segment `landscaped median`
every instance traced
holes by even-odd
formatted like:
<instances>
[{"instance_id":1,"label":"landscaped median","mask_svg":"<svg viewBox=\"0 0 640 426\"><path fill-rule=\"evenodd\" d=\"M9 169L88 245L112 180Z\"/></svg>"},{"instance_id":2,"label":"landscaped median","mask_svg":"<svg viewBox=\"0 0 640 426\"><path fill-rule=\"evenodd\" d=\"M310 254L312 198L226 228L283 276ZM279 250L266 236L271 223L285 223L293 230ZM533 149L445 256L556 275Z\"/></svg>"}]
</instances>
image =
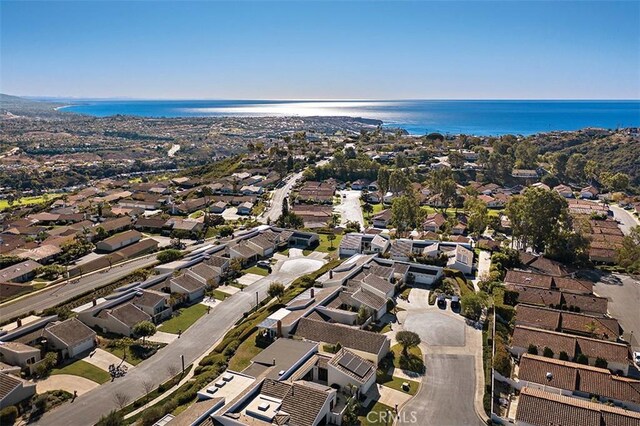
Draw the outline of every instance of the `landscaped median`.
<instances>
[{"instance_id":1,"label":"landscaped median","mask_svg":"<svg viewBox=\"0 0 640 426\"><path fill-rule=\"evenodd\" d=\"M185 331L207 312L208 308L207 306L198 303L189 307L179 309L172 318L162 323L158 328L159 331L175 334Z\"/></svg>"},{"instance_id":2,"label":"landscaped median","mask_svg":"<svg viewBox=\"0 0 640 426\"><path fill-rule=\"evenodd\" d=\"M197 392L221 374L226 368L233 356L240 351L242 343L254 339L258 324L274 312L281 308L292 299L313 285L316 279L329 270L339 265L342 261L336 260L325 265L315 272L296 279L286 290L284 295L278 300L265 305L266 301L261 304L259 309L251 314L247 313L243 319L239 321L235 327L228 332L212 352L203 358L195 369L193 377L177 389L173 394L168 396L161 401L128 419L127 423L132 423L139 419L144 419L144 424L152 424L167 413L179 413L194 402L197 396ZM241 351L242 356L238 357L234 363L243 364L245 356L250 356ZM124 407L123 413L134 411L128 407ZM99 422L98 425L106 425L106 422ZM251 351L247 345L243 350Z\"/></svg>"}]
</instances>

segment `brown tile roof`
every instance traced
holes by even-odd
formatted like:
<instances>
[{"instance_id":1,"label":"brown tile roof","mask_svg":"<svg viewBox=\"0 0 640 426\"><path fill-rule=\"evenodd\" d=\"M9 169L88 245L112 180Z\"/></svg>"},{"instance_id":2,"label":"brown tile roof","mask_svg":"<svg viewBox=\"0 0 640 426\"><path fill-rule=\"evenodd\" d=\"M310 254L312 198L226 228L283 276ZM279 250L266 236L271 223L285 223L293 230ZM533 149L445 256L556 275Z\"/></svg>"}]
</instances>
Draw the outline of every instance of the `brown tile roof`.
<instances>
[{"instance_id":1,"label":"brown tile roof","mask_svg":"<svg viewBox=\"0 0 640 426\"><path fill-rule=\"evenodd\" d=\"M561 389L586 393L600 396L604 398L633 403L640 404L640 381L614 375L607 369L599 368L581 364L533 355L524 354L520 361L518 376L520 380L537 383ZM547 373L551 373L551 378L547 378Z\"/></svg>"},{"instance_id":2,"label":"brown tile roof","mask_svg":"<svg viewBox=\"0 0 640 426\"><path fill-rule=\"evenodd\" d=\"M344 347L354 350L358 350L373 354L379 354L388 338L384 335L353 328L347 326L323 322L306 318L301 318L296 329L296 336L304 338L308 340L333 344L339 343Z\"/></svg>"},{"instance_id":3,"label":"brown tile roof","mask_svg":"<svg viewBox=\"0 0 640 426\"><path fill-rule=\"evenodd\" d=\"M145 289L146 290L140 290L132 301L133 305L148 307L154 307L160 303L160 302L169 298L169 295L158 291Z\"/></svg>"},{"instance_id":4,"label":"brown tile roof","mask_svg":"<svg viewBox=\"0 0 640 426\"><path fill-rule=\"evenodd\" d=\"M516 306L516 325L523 325L545 329L554 331L558 330L560 322L561 311L520 304Z\"/></svg>"},{"instance_id":5,"label":"brown tile roof","mask_svg":"<svg viewBox=\"0 0 640 426\"><path fill-rule=\"evenodd\" d=\"M555 277L553 279L556 288L562 291L571 292L575 292L587 294L592 294L593 290L593 283L589 281L583 280L579 280L571 278Z\"/></svg>"},{"instance_id":6,"label":"brown tile roof","mask_svg":"<svg viewBox=\"0 0 640 426\"><path fill-rule=\"evenodd\" d=\"M45 330L58 338L70 347L74 346L88 339L92 339L97 335L94 331L76 318L71 318L56 324L51 324L45 327Z\"/></svg>"},{"instance_id":7,"label":"brown tile roof","mask_svg":"<svg viewBox=\"0 0 640 426\"><path fill-rule=\"evenodd\" d=\"M553 291L531 287L522 286L507 284L506 288L510 290L518 292L518 302L523 303L546 306L559 305L562 300L562 293L557 291Z\"/></svg>"},{"instance_id":8,"label":"brown tile roof","mask_svg":"<svg viewBox=\"0 0 640 426\"><path fill-rule=\"evenodd\" d=\"M566 311L557 310L544 307L519 304L516 308L516 324L556 331L561 331L573 334L579 334L606 340L616 341L621 331L618 321L612 318L598 316L594 316ZM592 326L596 328L591 331Z\"/></svg>"},{"instance_id":9,"label":"brown tile roof","mask_svg":"<svg viewBox=\"0 0 640 426\"><path fill-rule=\"evenodd\" d=\"M578 307L581 312L587 312L603 314L607 314L608 301L606 298L589 295L572 294L563 292L562 294L564 303L568 306Z\"/></svg>"},{"instance_id":10,"label":"brown tile roof","mask_svg":"<svg viewBox=\"0 0 640 426\"><path fill-rule=\"evenodd\" d=\"M553 282L553 278L550 276L528 272L521 271L509 270L506 274L504 281L505 283L539 288L544 289L551 289Z\"/></svg>"},{"instance_id":11,"label":"brown tile roof","mask_svg":"<svg viewBox=\"0 0 640 426\"><path fill-rule=\"evenodd\" d=\"M297 381L293 383L280 382L272 379L265 379L260 390L261 394L282 400L279 414L288 414L289 418L287 424L294 426L312 426L316 420L327 400L333 392L332 388L302 381Z\"/></svg>"},{"instance_id":12,"label":"brown tile roof","mask_svg":"<svg viewBox=\"0 0 640 426\"><path fill-rule=\"evenodd\" d=\"M538 346L538 353L542 353L545 347L549 347L556 355L563 351L568 354L570 358L574 357L577 353L581 353L590 358L595 358L600 357L605 359L610 362L627 363L629 358L629 350L626 345L602 340L570 335L562 333L523 326L516 326L513 333L512 340L512 346L527 348L531 344Z\"/></svg>"},{"instance_id":13,"label":"brown tile roof","mask_svg":"<svg viewBox=\"0 0 640 426\"><path fill-rule=\"evenodd\" d=\"M516 414L516 421L535 426L585 426L589 425L600 426L640 426L640 413L630 411L606 405L549 393L534 389L525 387L521 391Z\"/></svg>"}]
</instances>

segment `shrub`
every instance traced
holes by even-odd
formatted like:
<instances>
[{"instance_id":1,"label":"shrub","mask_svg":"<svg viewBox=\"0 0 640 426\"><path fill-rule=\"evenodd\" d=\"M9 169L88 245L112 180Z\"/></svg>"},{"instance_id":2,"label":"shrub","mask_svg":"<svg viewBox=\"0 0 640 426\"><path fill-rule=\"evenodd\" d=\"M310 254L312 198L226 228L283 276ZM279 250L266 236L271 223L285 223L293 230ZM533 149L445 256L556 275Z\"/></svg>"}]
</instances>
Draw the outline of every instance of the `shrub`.
<instances>
[{"instance_id":1,"label":"shrub","mask_svg":"<svg viewBox=\"0 0 640 426\"><path fill-rule=\"evenodd\" d=\"M180 250L174 249L168 249L161 252L157 254L157 260L161 263L168 263L179 259L182 258L183 254Z\"/></svg>"},{"instance_id":2,"label":"shrub","mask_svg":"<svg viewBox=\"0 0 640 426\"><path fill-rule=\"evenodd\" d=\"M559 359L565 361L569 361L569 357L566 351L561 351L559 354Z\"/></svg>"},{"instance_id":3,"label":"shrub","mask_svg":"<svg viewBox=\"0 0 640 426\"><path fill-rule=\"evenodd\" d=\"M194 389L190 389L190 390L180 394L176 397L177 403L178 405L182 405L190 402L194 399L196 398L197 391Z\"/></svg>"},{"instance_id":4,"label":"shrub","mask_svg":"<svg viewBox=\"0 0 640 426\"><path fill-rule=\"evenodd\" d=\"M532 344L531 344L528 346L527 353L533 355L538 355L538 349L536 345Z\"/></svg>"},{"instance_id":5,"label":"shrub","mask_svg":"<svg viewBox=\"0 0 640 426\"><path fill-rule=\"evenodd\" d=\"M170 413L172 412L177 408L178 404L176 400L175 399L171 399L165 403L162 408L163 411L165 415Z\"/></svg>"},{"instance_id":6,"label":"shrub","mask_svg":"<svg viewBox=\"0 0 640 426\"><path fill-rule=\"evenodd\" d=\"M17 418L19 414L17 407L13 406L9 406L0 410L0 424L5 425L10 425L14 424L14 423Z\"/></svg>"},{"instance_id":7,"label":"shrub","mask_svg":"<svg viewBox=\"0 0 640 426\"><path fill-rule=\"evenodd\" d=\"M549 358L553 358L554 354L553 350L551 348L547 347L545 347L543 351L543 356Z\"/></svg>"},{"instance_id":8,"label":"shrub","mask_svg":"<svg viewBox=\"0 0 640 426\"><path fill-rule=\"evenodd\" d=\"M224 350L223 355L229 357L233 355L236 351L239 346L240 346L241 342L240 340L232 340L227 346Z\"/></svg>"},{"instance_id":9,"label":"shrub","mask_svg":"<svg viewBox=\"0 0 640 426\"><path fill-rule=\"evenodd\" d=\"M123 415L118 412L114 410L105 416L102 416L96 425L97 426L121 426L125 425Z\"/></svg>"},{"instance_id":10,"label":"shrub","mask_svg":"<svg viewBox=\"0 0 640 426\"><path fill-rule=\"evenodd\" d=\"M145 410L140 419L140 426L153 426L159 419L163 417L163 412L161 408L156 406L153 406L146 410Z\"/></svg>"},{"instance_id":11,"label":"shrub","mask_svg":"<svg viewBox=\"0 0 640 426\"><path fill-rule=\"evenodd\" d=\"M608 362L606 359L599 357L597 357L595 363L595 367L604 368L606 369L608 366Z\"/></svg>"}]
</instances>

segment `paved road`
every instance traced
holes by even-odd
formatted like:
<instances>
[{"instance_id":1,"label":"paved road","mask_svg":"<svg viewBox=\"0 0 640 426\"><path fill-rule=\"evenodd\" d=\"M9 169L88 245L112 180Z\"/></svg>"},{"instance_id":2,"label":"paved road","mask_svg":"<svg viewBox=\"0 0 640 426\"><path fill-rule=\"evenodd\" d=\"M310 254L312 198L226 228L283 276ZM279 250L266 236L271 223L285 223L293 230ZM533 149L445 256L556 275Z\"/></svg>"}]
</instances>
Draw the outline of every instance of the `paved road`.
<instances>
[{"instance_id":1,"label":"paved road","mask_svg":"<svg viewBox=\"0 0 640 426\"><path fill-rule=\"evenodd\" d=\"M624 330L624 335L628 342L631 338L630 344L633 346L634 350L640 350L640 315L638 312L638 301L640 301L640 281L625 275L617 274L605 275L594 287L594 293L600 296L608 298L609 301L608 308L610 315L618 320ZM633 331L633 337L630 337Z\"/></svg>"},{"instance_id":2,"label":"paved road","mask_svg":"<svg viewBox=\"0 0 640 426\"><path fill-rule=\"evenodd\" d=\"M310 262L298 262L294 260L287 260L283 265L284 272L277 272L256 282L230 297L212 309L210 314L204 316L182 334L181 338L164 347L154 356L129 371L126 376L100 386L94 390L78 397L73 404L66 404L44 415L36 424L45 425L64 425L95 424L101 416L118 407L114 399L116 392L128 395L130 402L146 394L142 383L149 380L156 386L170 378L170 367L180 367L180 356L184 355L185 365L189 365L210 349L242 316L244 312L255 306L256 292L261 301L265 298L270 283L277 281L287 285L300 276L318 269L323 263L322 261Z\"/></svg>"},{"instance_id":3,"label":"paved road","mask_svg":"<svg viewBox=\"0 0 640 426\"><path fill-rule=\"evenodd\" d=\"M302 176L302 171L285 178L286 183L280 188L275 189L272 193L272 196L269 205L258 219L261 223L274 222L280 217L282 211L283 201L289 196L290 191L297 182Z\"/></svg>"},{"instance_id":4,"label":"paved road","mask_svg":"<svg viewBox=\"0 0 640 426\"><path fill-rule=\"evenodd\" d=\"M475 385L474 359L473 355L432 354L426 357L425 365L426 371L420 391L400 410L399 424L405 423L409 424L414 416L419 421L413 424L423 424L445 426L472 426L485 424L476 415L474 407Z\"/></svg>"},{"instance_id":5,"label":"paved road","mask_svg":"<svg viewBox=\"0 0 640 426\"><path fill-rule=\"evenodd\" d=\"M422 342L420 346L425 356L426 373L423 377L421 387L417 395L401 408L397 424L429 424L447 426L477 426L485 424L476 413L482 401L483 381L477 379L482 377L482 343L479 331L467 326L463 318L451 311L449 305L445 311L427 304L428 290L412 289L408 302L403 301L398 304L407 311L398 313L398 319L404 329L413 331L420 335ZM412 418L418 418L418 423L412 423Z\"/></svg>"},{"instance_id":6,"label":"paved road","mask_svg":"<svg viewBox=\"0 0 640 426\"><path fill-rule=\"evenodd\" d=\"M156 254L145 256L124 264L113 266L110 271L93 273L85 276L75 283L65 283L13 301L10 301L0 306L0 320L19 317L24 315L31 311L40 312L48 308L52 307L97 288L107 285L120 279L130 274L137 269L148 267L156 262Z\"/></svg>"},{"instance_id":7,"label":"paved road","mask_svg":"<svg viewBox=\"0 0 640 426\"><path fill-rule=\"evenodd\" d=\"M334 211L341 215L341 225L345 225L349 221L357 221L363 230L365 228L365 224L362 210L360 202L361 191L353 190L344 190L337 193L341 196L341 203L334 208Z\"/></svg>"},{"instance_id":8,"label":"paved road","mask_svg":"<svg viewBox=\"0 0 640 426\"><path fill-rule=\"evenodd\" d=\"M624 234L627 235L630 233L631 228L640 225L640 221L630 212L616 205L610 205L610 208L614 215L614 218L619 222L619 226Z\"/></svg>"}]
</instances>

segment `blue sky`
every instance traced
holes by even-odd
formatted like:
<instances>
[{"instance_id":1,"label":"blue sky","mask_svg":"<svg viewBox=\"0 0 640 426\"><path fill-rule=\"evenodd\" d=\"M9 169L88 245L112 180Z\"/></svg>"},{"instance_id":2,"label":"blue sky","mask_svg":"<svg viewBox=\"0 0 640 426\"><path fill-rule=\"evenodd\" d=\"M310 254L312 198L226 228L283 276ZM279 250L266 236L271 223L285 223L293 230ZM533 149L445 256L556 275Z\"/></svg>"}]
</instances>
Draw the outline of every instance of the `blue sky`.
<instances>
[{"instance_id":1,"label":"blue sky","mask_svg":"<svg viewBox=\"0 0 640 426\"><path fill-rule=\"evenodd\" d=\"M568 2L463 2L451 1L429 2L304 1L274 2L191 2L1 1L0 90L4 93L35 96L214 99L503 99L640 99L640 2L590 1Z\"/></svg>"}]
</instances>

